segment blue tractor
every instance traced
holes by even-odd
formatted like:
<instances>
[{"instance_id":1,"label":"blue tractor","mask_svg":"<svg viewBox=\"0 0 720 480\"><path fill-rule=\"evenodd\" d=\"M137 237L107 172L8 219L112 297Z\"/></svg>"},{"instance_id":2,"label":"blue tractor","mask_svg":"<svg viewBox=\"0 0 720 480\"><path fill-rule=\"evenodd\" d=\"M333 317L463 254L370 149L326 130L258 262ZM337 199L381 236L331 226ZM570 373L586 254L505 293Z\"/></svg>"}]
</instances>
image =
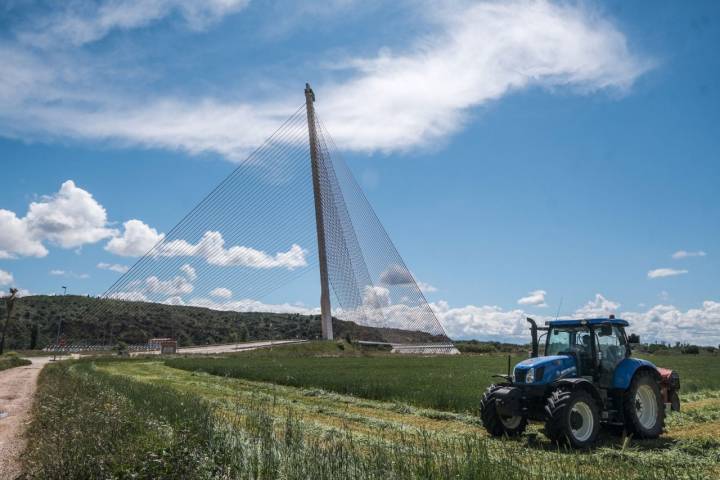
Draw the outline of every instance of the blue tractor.
<instances>
[{"instance_id":1,"label":"blue tractor","mask_svg":"<svg viewBox=\"0 0 720 480\"><path fill-rule=\"evenodd\" d=\"M529 420L544 422L544 433L550 440L576 448L589 448L596 441L601 424L620 427L637 438L655 439L663 432L666 409L679 410L679 375L674 371L657 367L648 361L632 357L630 344L624 328L629 325L627 321L611 317L577 320L558 320L547 322L545 327L538 327L535 321L529 317L532 343L530 358L517 364L507 375L495 375L504 381L488 388L482 397L481 414L483 425L492 436L519 436L525 429ZM545 356L539 356L538 331L545 332Z\"/></svg>"}]
</instances>

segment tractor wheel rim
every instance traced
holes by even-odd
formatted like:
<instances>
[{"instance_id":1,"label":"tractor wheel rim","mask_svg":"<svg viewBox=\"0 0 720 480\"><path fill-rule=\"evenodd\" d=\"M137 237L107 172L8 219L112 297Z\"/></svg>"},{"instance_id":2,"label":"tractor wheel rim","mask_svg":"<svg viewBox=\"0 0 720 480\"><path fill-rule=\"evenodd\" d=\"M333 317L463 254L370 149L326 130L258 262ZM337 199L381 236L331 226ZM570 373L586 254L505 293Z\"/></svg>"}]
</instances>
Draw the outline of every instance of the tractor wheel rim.
<instances>
[{"instance_id":1,"label":"tractor wheel rim","mask_svg":"<svg viewBox=\"0 0 720 480\"><path fill-rule=\"evenodd\" d=\"M520 416L513 416L511 417L500 417L501 421L503 425L506 429L514 429L518 428L522 420Z\"/></svg>"},{"instance_id":2,"label":"tractor wheel rim","mask_svg":"<svg viewBox=\"0 0 720 480\"><path fill-rule=\"evenodd\" d=\"M580 419L580 424L575 426L571 425L571 433L576 440L580 442L585 442L591 437L594 427L594 419L591 408L587 403L579 401L573 405L569 416L572 418Z\"/></svg>"},{"instance_id":3,"label":"tractor wheel rim","mask_svg":"<svg viewBox=\"0 0 720 480\"><path fill-rule=\"evenodd\" d=\"M655 426L657 413L657 404L655 394L652 388L648 385L641 385L637 390L635 398L636 415L639 422L643 428L650 429Z\"/></svg>"}]
</instances>

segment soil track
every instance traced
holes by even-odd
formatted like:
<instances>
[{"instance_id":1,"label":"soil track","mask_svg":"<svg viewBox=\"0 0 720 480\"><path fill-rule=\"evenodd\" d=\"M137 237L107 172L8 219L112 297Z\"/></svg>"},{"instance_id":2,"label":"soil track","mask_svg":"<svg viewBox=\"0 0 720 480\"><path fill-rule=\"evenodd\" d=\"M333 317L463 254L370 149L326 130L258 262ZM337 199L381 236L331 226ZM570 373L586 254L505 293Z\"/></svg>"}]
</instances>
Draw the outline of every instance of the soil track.
<instances>
[{"instance_id":1,"label":"soil track","mask_svg":"<svg viewBox=\"0 0 720 480\"><path fill-rule=\"evenodd\" d=\"M33 364L0 371L0 418L0 460L0 480L8 480L16 478L20 473L19 457L24 448L23 432L28 421L39 372L52 358L48 357L30 358Z\"/></svg>"}]
</instances>

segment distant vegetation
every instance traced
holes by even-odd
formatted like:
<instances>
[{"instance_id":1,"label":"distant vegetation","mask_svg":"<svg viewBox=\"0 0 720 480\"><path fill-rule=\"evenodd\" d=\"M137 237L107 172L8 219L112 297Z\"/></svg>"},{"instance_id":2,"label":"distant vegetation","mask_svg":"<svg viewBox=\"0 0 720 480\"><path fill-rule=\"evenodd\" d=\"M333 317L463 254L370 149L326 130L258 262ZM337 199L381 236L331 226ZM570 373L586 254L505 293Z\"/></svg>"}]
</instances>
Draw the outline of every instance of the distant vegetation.
<instances>
[{"instance_id":1,"label":"distant vegetation","mask_svg":"<svg viewBox=\"0 0 720 480\"><path fill-rule=\"evenodd\" d=\"M15 367L28 365L32 363L29 360L21 358L16 354L9 352L0 356L0 371Z\"/></svg>"},{"instance_id":2,"label":"distant vegetation","mask_svg":"<svg viewBox=\"0 0 720 480\"><path fill-rule=\"evenodd\" d=\"M64 296L34 296L22 297L17 301L8 332L7 348L17 350L40 349L56 341L59 326L66 343L82 343L108 345L145 343L148 339L158 337L176 337L180 346L201 345L275 339L318 339L321 335L319 316L315 315L218 311L199 307L177 306L153 303L110 300L68 295ZM333 318L334 331L338 338L402 342L427 342L438 339L421 332L411 332L394 329L373 329ZM5 316L4 304L0 303L0 319Z\"/></svg>"}]
</instances>

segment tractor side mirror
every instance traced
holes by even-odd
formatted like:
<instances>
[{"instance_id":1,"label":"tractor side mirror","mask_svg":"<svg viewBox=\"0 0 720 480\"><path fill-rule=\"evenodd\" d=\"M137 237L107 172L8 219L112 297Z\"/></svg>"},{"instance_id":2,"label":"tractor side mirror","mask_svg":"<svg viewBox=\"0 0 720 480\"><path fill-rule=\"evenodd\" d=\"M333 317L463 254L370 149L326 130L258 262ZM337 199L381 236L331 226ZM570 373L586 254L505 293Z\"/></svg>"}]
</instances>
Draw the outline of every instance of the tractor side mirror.
<instances>
[{"instance_id":1,"label":"tractor side mirror","mask_svg":"<svg viewBox=\"0 0 720 480\"><path fill-rule=\"evenodd\" d=\"M640 338L638 334L630 334L628 337L628 343L631 345L636 345L640 344Z\"/></svg>"}]
</instances>

